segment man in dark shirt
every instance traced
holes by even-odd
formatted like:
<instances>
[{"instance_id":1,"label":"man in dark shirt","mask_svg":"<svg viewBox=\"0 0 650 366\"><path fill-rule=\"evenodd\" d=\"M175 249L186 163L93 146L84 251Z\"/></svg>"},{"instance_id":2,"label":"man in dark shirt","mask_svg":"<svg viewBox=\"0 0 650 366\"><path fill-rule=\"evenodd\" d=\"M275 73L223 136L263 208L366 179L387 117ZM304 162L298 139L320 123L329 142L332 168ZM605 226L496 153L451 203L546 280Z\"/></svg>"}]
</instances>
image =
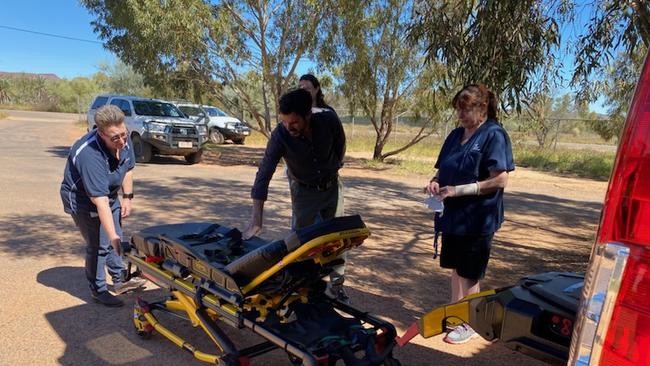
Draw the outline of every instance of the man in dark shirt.
<instances>
[{"instance_id":1,"label":"man in dark shirt","mask_svg":"<svg viewBox=\"0 0 650 366\"><path fill-rule=\"evenodd\" d=\"M345 134L337 114L327 109L312 108L312 97L306 90L298 89L284 94L279 101L279 115L281 122L273 131L266 148L263 160L260 164L252 190L253 207L251 220L243 235L246 240L262 231L264 202L267 198L269 183L281 158L285 160L289 174L293 217L292 230L299 229L343 214L343 192L337 171L342 167L345 150ZM342 264L335 269L331 277L331 294L343 300L348 300L342 288L344 268Z\"/></svg>"}]
</instances>

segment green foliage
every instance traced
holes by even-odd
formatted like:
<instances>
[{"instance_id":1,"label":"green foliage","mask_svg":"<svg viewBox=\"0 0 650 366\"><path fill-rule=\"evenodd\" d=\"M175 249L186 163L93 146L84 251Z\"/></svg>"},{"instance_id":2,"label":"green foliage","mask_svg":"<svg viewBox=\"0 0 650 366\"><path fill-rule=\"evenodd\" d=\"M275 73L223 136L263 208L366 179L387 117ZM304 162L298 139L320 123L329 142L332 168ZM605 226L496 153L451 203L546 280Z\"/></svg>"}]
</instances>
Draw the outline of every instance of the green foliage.
<instances>
[{"instance_id":1,"label":"green foliage","mask_svg":"<svg viewBox=\"0 0 650 366\"><path fill-rule=\"evenodd\" d=\"M555 68L556 60L555 52L560 44L560 32L555 15L565 15L570 7L567 1L544 2L540 0L509 0L499 1L479 0L477 1L422 1L416 11L416 22L411 30L411 38L417 42L425 45L427 49L427 58L445 63L450 80L457 80L456 84L463 84L480 82L489 86L508 106L521 107L521 98L527 94L533 80L535 84L542 84L556 79L559 68Z\"/></svg>"},{"instance_id":2,"label":"green foliage","mask_svg":"<svg viewBox=\"0 0 650 366\"><path fill-rule=\"evenodd\" d=\"M147 97L162 97L162 95L156 95L152 92L151 88L146 86L142 75L138 73L131 67L125 64L118 59L113 65L105 62L99 64L100 73L107 77L102 79L102 75L97 75L97 81L102 89L108 90L112 93L126 95L135 95Z\"/></svg>"},{"instance_id":3,"label":"green foliage","mask_svg":"<svg viewBox=\"0 0 650 366\"><path fill-rule=\"evenodd\" d=\"M446 95L440 92L437 86L444 77L444 65L436 63L424 64L424 48L416 44L412 45L407 42L406 35L411 23L414 1L362 2L339 1L338 7L340 16L335 24L336 28L335 38L322 49L321 61L335 69L340 82L339 89L349 102L351 112L361 111L362 115L368 116L375 132L373 159L381 160L409 149L432 133L433 127L441 119L439 106L442 99L447 99ZM388 152L384 151L398 118L406 113L420 122L420 129L410 140Z\"/></svg>"},{"instance_id":4,"label":"green foliage","mask_svg":"<svg viewBox=\"0 0 650 366\"><path fill-rule=\"evenodd\" d=\"M546 171L565 174L570 174L593 179L604 180L608 179L612 169L615 155L614 153L602 153L589 150L559 150L555 151L535 149L519 149L513 150L513 152L516 164L522 166L538 170Z\"/></svg>"},{"instance_id":5,"label":"green foliage","mask_svg":"<svg viewBox=\"0 0 650 366\"><path fill-rule=\"evenodd\" d=\"M624 125L629 107L633 97L636 83L639 77L639 72L642 66L647 49L644 45L637 46L637 52L630 54L621 51L618 58L614 61L612 65L606 68L604 79L598 82L599 88L602 92L605 99L604 104L608 109L608 119L595 119L590 123L591 128L607 141L620 135Z\"/></svg>"},{"instance_id":6,"label":"green foliage","mask_svg":"<svg viewBox=\"0 0 650 366\"><path fill-rule=\"evenodd\" d=\"M594 101L603 93L616 99L616 104L624 104L629 102L625 95L620 95L621 99L605 89L611 84L611 76L616 80L637 80L642 60L650 43L650 3L646 1L598 0L590 4L591 18L587 27L580 37L575 47L575 68L572 80L572 85L578 87L580 100ZM588 9L579 9L584 12Z\"/></svg>"},{"instance_id":7,"label":"green foliage","mask_svg":"<svg viewBox=\"0 0 650 366\"><path fill-rule=\"evenodd\" d=\"M19 76L14 76L0 79L0 95L5 96L0 99L0 104L13 108L47 111L80 113L81 114L86 112L95 95L102 93L129 94L147 96L154 96L144 84L142 76L136 73L129 67L118 61L115 65L104 64L100 65L101 71L90 77L78 77L71 79L46 79L27 74Z\"/></svg>"},{"instance_id":8,"label":"green foliage","mask_svg":"<svg viewBox=\"0 0 650 366\"><path fill-rule=\"evenodd\" d=\"M300 59L311 54L329 33L328 21L334 14L330 0L312 1L292 1L276 0L261 2L226 0L212 3L198 0L127 0L123 1L93 0L82 0L82 4L97 18L93 23L96 31L107 43L107 47L146 78L147 82L166 94L184 97L200 102L216 99L226 110L237 114L242 110L256 122L259 130L268 136L273 126L271 115L277 115L277 98L296 82L295 69ZM254 71L256 75L250 75L247 71Z\"/></svg>"}]
</instances>

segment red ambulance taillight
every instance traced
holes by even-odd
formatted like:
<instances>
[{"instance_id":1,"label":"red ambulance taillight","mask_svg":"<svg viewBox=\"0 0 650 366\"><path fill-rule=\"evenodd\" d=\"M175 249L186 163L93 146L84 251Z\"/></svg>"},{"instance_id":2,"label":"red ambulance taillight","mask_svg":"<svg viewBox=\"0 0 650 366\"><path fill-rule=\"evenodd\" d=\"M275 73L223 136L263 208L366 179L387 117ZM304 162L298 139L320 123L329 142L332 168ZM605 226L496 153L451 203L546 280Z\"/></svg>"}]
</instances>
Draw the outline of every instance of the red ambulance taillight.
<instances>
[{"instance_id":1,"label":"red ambulance taillight","mask_svg":"<svg viewBox=\"0 0 650 366\"><path fill-rule=\"evenodd\" d=\"M620 142L604 205L598 234L586 276L582 301L572 340L569 364L574 365L650 365L650 64L646 58Z\"/></svg>"},{"instance_id":2,"label":"red ambulance taillight","mask_svg":"<svg viewBox=\"0 0 650 366\"><path fill-rule=\"evenodd\" d=\"M632 248L613 310L609 327L604 334L605 338L601 353L600 365L650 365L650 256L647 249Z\"/></svg>"}]
</instances>

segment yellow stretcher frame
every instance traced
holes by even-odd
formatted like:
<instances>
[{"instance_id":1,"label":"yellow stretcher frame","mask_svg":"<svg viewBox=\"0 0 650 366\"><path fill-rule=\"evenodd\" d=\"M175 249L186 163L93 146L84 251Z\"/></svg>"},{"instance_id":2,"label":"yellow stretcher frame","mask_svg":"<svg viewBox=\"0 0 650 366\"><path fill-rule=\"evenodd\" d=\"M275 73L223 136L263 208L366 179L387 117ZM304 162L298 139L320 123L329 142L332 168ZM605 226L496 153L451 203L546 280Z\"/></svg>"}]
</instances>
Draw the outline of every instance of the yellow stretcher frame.
<instances>
[{"instance_id":1,"label":"yellow stretcher frame","mask_svg":"<svg viewBox=\"0 0 650 366\"><path fill-rule=\"evenodd\" d=\"M153 314L146 303L138 299L134 307L134 325L138 334L147 339L154 330L168 339L179 347L188 351L198 360L218 365L222 363L221 355L211 354L202 352L179 336L161 324ZM203 321L197 317L196 312L199 307L193 299L178 291L171 291L177 299L166 300L164 304L166 308L172 311L184 311L190 319L191 322L194 327L200 326L208 335L218 348L223 352L224 350L220 342L214 337L210 333L207 329L207 325ZM216 316L215 311L208 311L211 315Z\"/></svg>"},{"instance_id":2,"label":"yellow stretcher frame","mask_svg":"<svg viewBox=\"0 0 650 366\"><path fill-rule=\"evenodd\" d=\"M343 252L360 245L364 240L370 236L370 232L367 227L341 231L314 238L288 254L273 266L257 276L241 289L244 295L248 294L259 285L291 263L312 258L317 264L325 264L338 258Z\"/></svg>"},{"instance_id":3,"label":"yellow stretcher frame","mask_svg":"<svg viewBox=\"0 0 650 366\"><path fill-rule=\"evenodd\" d=\"M162 268L156 263L150 263L132 253L127 253L127 259L142 271L143 275L157 284L162 281L170 288L174 298L161 304L166 310L186 313L194 328L199 326L226 356L230 346L224 345L224 341L215 335L208 322L228 317L232 321L245 309L223 300L211 293L202 293L197 297L197 288L189 281L175 276ZM248 300L246 310L256 307L261 316L267 315L268 303L264 309L253 290L291 263L310 259L320 264L326 264L336 259L344 252L360 245L370 234L368 227L364 227L331 233L312 239L286 255L277 263L257 276L241 288L241 292ZM152 313L147 303L139 299L134 306L133 322L138 334L146 338L155 330L173 343L193 354L195 358L201 361L219 365L226 365L237 364L233 359L224 359L222 355L211 354L200 351L160 323ZM273 346L297 353L302 352L293 345L270 340ZM236 361L243 365L247 364L247 356L242 356ZM303 296L292 296L289 301L305 300ZM192 278L201 278L200 274L190 270ZM208 319L197 315L203 308ZM254 330L256 324L244 324ZM242 329L243 324L233 324ZM251 322L245 319L244 323Z\"/></svg>"}]
</instances>

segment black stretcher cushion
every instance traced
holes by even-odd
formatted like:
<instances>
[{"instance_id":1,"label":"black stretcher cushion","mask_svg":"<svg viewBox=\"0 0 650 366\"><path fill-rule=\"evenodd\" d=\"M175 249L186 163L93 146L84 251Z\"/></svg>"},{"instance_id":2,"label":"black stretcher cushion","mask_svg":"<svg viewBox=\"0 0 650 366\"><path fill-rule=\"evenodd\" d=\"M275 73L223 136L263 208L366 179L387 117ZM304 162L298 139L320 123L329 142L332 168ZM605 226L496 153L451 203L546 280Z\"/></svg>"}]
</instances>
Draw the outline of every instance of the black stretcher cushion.
<instances>
[{"instance_id":1,"label":"black stretcher cushion","mask_svg":"<svg viewBox=\"0 0 650 366\"><path fill-rule=\"evenodd\" d=\"M293 232L284 239L270 242L257 237L241 241L241 250L244 254L228 262L216 262L212 260L220 249L220 238L230 233L234 230L217 224L205 223L190 223L161 225L147 228L133 235L130 241L142 255L159 256L177 261L182 265L196 271L195 261L197 260L209 266L209 273L202 274L222 286L233 288L228 282L228 276L241 287L277 263L285 256L311 240L329 234L348 230L366 228L359 215L336 218L306 227Z\"/></svg>"},{"instance_id":2,"label":"black stretcher cushion","mask_svg":"<svg viewBox=\"0 0 650 366\"><path fill-rule=\"evenodd\" d=\"M251 281L256 277L273 266L285 256L298 248L302 245L316 238L329 234L348 230L365 228L365 224L359 215L354 215L335 218L300 229L291 234L284 239L272 242L246 254L227 265L224 270L232 276L238 284L242 285Z\"/></svg>"},{"instance_id":3,"label":"black stretcher cushion","mask_svg":"<svg viewBox=\"0 0 650 366\"><path fill-rule=\"evenodd\" d=\"M260 274L274 265L288 254L287 246L283 240L279 240L270 243L244 255L226 266L224 270L231 275L236 282L241 286L249 282Z\"/></svg>"}]
</instances>

